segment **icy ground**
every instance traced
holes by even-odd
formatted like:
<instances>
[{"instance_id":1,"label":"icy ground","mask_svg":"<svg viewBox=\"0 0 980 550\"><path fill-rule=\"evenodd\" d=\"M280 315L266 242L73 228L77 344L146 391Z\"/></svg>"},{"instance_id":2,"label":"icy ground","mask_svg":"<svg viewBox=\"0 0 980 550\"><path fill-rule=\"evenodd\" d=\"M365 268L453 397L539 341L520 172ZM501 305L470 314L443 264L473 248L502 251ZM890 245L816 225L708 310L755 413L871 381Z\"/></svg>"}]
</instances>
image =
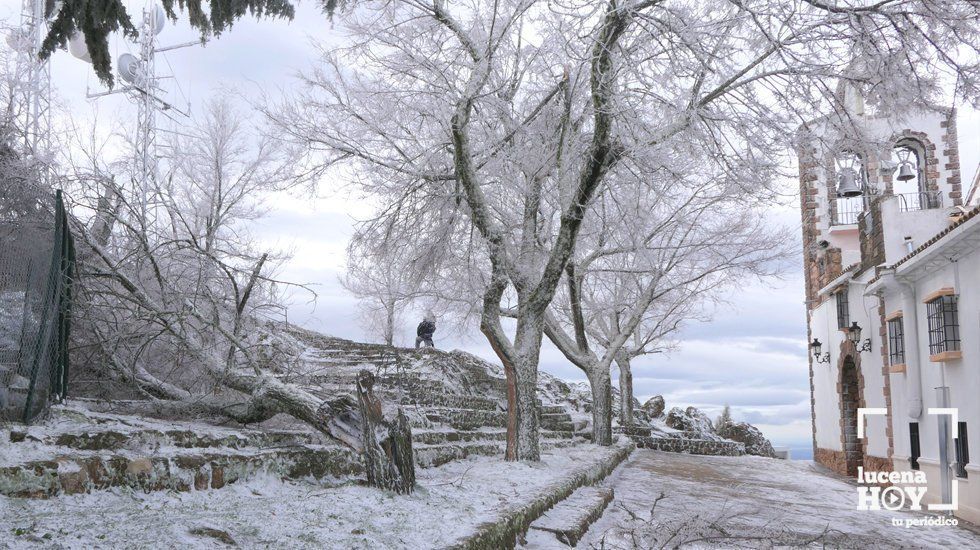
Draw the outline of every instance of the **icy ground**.
<instances>
[{"instance_id":1,"label":"icy ground","mask_svg":"<svg viewBox=\"0 0 980 550\"><path fill-rule=\"evenodd\" d=\"M980 549L980 534L962 527L893 527L892 518L923 518L922 513L856 511L856 486L819 468L811 462L775 460L749 456L739 457L697 456L638 450L602 485L615 487L615 499L578 545L579 548L746 548L799 547ZM554 540L531 531L527 543L528 548L555 548Z\"/></svg>"},{"instance_id":2,"label":"icy ground","mask_svg":"<svg viewBox=\"0 0 980 550\"><path fill-rule=\"evenodd\" d=\"M402 496L352 484L331 487L316 483L288 482L267 478L241 482L221 489L183 493L146 493L118 490L40 500L0 498L0 548L46 547L53 548L220 548L222 539L245 547L308 548L440 548L472 532L478 524L494 519L503 510L529 500L545 486L569 474L572 470L590 466L613 450L581 445L544 453L540 465L504 462L501 458L482 457L453 462L442 467L418 470L418 490L411 496Z\"/></svg>"}]
</instances>

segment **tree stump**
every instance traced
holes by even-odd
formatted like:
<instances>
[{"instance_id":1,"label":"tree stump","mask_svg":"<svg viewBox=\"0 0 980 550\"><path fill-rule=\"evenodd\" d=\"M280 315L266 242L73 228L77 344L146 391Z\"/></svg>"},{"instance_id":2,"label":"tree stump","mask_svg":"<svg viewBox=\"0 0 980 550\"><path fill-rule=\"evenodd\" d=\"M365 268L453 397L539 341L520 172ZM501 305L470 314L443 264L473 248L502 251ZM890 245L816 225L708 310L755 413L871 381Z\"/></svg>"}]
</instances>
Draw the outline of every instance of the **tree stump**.
<instances>
[{"instance_id":1,"label":"tree stump","mask_svg":"<svg viewBox=\"0 0 980 550\"><path fill-rule=\"evenodd\" d=\"M369 485L394 491L399 494L407 494L413 491L415 483L414 461L411 429L408 419L400 408L395 419L391 421L385 420L381 402L374 394L373 389L375 377L369 370L363 370L358 373L356 387L359 415L361 419L361 435L362 451Z\"/></svg>"}]
</instances>

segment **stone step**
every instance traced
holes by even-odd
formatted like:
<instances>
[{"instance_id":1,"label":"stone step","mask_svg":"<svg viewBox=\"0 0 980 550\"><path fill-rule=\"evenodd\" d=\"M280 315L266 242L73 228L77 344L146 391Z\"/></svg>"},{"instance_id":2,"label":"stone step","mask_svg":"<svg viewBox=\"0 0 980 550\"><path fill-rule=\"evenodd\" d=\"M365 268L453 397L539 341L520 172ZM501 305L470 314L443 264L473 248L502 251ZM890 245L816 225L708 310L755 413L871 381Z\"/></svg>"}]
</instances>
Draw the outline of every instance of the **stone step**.
<instances>
[{"instance_id":1,"label":"stone step","mask_svg":"<svg viewBox=\"0 0 980 550\"><path fill-rule=\"evenodd\" d=\"M544 425L541 426L542 428L553 431L574 431L574 424L570 422L564 423L556 423Z\"/></svg>"},{"instance_id":2,"label":"stone step","mask_svg":"<svg viewBox=\"0 0 980 550\"><path fill-rule=\"evenodd\" d=\"M0 467L0 494L10 497L44 498L62 494L74 494L125 486L145 491L168 490L183 491L217 488L260 473L266 473L290 479L336 477L346 477L364 473L359 455L345 448L312 445L265 451L242 452L234 450L197 450L165 455L148 456L76 452L58 457L54 460L34 461L12 466Z\"/></svg>"},{"instance_id":3,"label":"stone step","mask_svg":"<svg viewBox=\"0 0 980 550\"><path fill-rule=\"evenodd\" d=\"M381 390L382 398L387 397L405 405L419 405L451 408L483 410L488 411L500 411L500 406L496 400L479 397L446 393L442 392L435 393L421 392L410 390L399 397L398 392L393 390L387 391Z\"/></svg>"},{"instance_id":4,"label":"stone step","mask_svg":"<svg viewBox=\"0 0 980 550\"><path fill-rule=\"evenodd\" d=\"M437 467L452 461L466 458L470 456L491 456L503 454L506 446L504 441L497 442L474 442L455 444L428 445L422 444L413 446L416 464L421 468Z\"/></svg>"},{"instance_id":5,"label":"stone step","mask_svg":"<svg viewBox=\"0 0 980 550\"><path fill-rule=\"evenodd\" d=\"M42 438L42 443L79 450L104 451L115 451L125 449L130 451L159 449L162 445L180 448L219 448L240 449L253 448L259 450L266 448L305 445L316 443L317 438L312 432L292 431L263 431L202 433L191 429L158 430L150 429L123 431L109 429L78 432L68 432Z\"/></svg>"},{"instance_id":6,"label":"stone step","mask_svg":"<svg viewBox=\"0 0 980 550\"><path fill-rule=\"evenodd\" d=\"M490 430L468 431L463 430L439 431L413 430L413 442L417 444L434 445L448 443L471 442L506 441L506 429L500 429ZM577 435L570 431L561 431L541 430L540 435L543 440L571 440Z\"/></svg>"},{"instance_id":7,"label":"stone step","mask_svg":"<svg viewBox=\"0 0 980 550\"><path fill-rule=\"evenodd\" d=\"M502 441L506 440L506 430L467 431L463 430L443 431L431 431L415 430L413 433L413 444L424 445L435 445L448 443Z\"/></svg>"},{"instance_id":8,"label":"stone step","mask_svg":"<svg viewBox=\"0 0 980 550\"><path fill-rule=\"evenodd\" d=\"M577 489L567 498L559 502L530 525L530 529L551 533L563 544L574 547L593 523L599 519L608 505L613 499L614 493L612 488L585 486Z\"/></svg>"},{"instance_id":9,"label":"stone step","mask_svg":"<svg viewBox=\"0 0 980 550\"><path fill-rule=\"evenodd\" d=\"M422 468L437 467L452 461L464 459L470 456L494 456L503 455L506 450L506 441L504 439L497 441L475 441L455 443L433 444L413 444L416 465ZM541 450L567 447L578 443L571 439L558 439L542 438L541 443Z\"/></svg>"},{"instance_id":10,"label":"stone step","mask_svg":"<svg viewBox=\"0 0 980 550\"><path fill-rule=\"evenodd\" d=\"M565 414L566 410L563 406L559 405L539 405L539 409L542 414Z\"/></svg>"},{"instance_id":11,"label":"stone step","mask_svg":"<svg viewBox=\"0 0 980 550\"><path fill-rule=\"evenodd\" d=\"M471 430L483 427L496 427L501 428L506 427L506 413L501 411L490 411L475 409L460 409L440 407L429 407L424 410L424 415L427 420L434 423L446 424L458 430Z\"/></svg>"}]
</instances>

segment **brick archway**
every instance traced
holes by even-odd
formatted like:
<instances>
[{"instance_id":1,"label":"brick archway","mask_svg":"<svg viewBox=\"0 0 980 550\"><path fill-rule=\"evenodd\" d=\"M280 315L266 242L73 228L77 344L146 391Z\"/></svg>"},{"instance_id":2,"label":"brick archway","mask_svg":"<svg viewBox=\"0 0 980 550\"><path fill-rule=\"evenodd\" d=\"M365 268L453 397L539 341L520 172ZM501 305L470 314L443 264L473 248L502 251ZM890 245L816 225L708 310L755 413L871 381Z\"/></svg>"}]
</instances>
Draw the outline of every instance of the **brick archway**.
<instances>
[{"instance_id":1,"label":"brick archway","mask_svg":"<svg viewBox=\"0 0 980 550\"><path fill-rule=\"evenodd\" d=\"M920 182L923 191L939 192L939 163L936 153L936 145L928 139L928 133L906 129L892 135L888 142L888 155L901 142L905 141L914 143L922 149L924 166L920 167L926 182ZM893 174L879 175L887 194L892 194L894 190Z\"/></svg>"}]
</instances>

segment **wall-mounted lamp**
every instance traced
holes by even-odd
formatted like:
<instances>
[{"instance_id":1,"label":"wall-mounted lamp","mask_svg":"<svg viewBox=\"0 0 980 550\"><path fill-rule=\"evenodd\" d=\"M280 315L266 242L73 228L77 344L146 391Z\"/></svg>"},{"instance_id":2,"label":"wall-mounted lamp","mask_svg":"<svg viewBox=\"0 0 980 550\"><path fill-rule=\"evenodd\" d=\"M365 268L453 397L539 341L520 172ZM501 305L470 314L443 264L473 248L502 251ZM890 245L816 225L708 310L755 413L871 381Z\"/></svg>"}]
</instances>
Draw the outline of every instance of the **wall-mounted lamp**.
<instances>
[{"instance_id":1,"label":"wall-mounted lamp","mask_svg":"<svg viewBox=\"0 0 980 550\"><path fill-rule=\"evenodd\" d=\"M821 354L822 343L815 337L809 347L811 350L815 360L818 363L826 363L830 361L830 356L829 352L822 355Z\"/></svg>"},{"instance_id":2,"label":"wall-mounted lamp","mask_svg":"<svg viewBox=\"0 0 980 550\"><path fill-rule=\"evenodd\" d=\"M862 328L854 321L848 330L847 337L854 345L858 352L868 352L872 351L872 344L870 338L864 340L863 345L861 342L861 336Z\"/></svg>"}]
</instances>

